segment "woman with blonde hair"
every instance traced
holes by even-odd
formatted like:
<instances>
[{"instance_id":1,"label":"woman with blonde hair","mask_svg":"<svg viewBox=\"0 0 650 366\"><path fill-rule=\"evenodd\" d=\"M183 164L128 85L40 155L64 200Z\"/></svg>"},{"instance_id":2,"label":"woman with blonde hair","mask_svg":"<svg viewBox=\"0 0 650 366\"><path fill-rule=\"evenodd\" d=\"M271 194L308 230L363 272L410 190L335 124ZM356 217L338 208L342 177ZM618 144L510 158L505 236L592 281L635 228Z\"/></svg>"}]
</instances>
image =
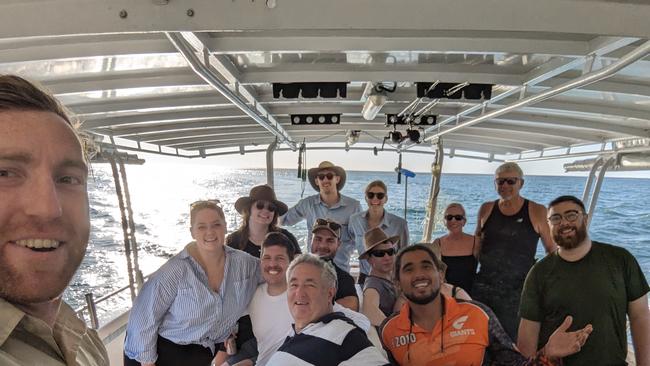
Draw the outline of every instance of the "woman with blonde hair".
<instances>
[{"instance_id":1,"label":"woman with blonde hair","mask_svg":"<svg viewBox=\"0 0 650 366\"><path fill-rule=\"evenodd\" d=\"M466 223L466 215L464 207L459 203L451 203L446 207L443 217L448 234L434 240L433 245L439 247L442 261L447 267L445 278L448 283L459 287L467 291L471 291L473 282L475 277L478 263L478 238L472 235L463 232L463 228Z\"/></svg>"},{"instance_id":2,"label":"woman with blonde hair","mask_svg":"<svg viewBox=\"0 0 650 366\"><path fill-rule=\"evenodd\" d=\"M261 279L259 261L246 253L225 246L226 222L224 213L217 201L197 201L190 206L190 232L193 239L181 252L173 257L149 278L135 300L130 314L124 348L124 366L168 366L185 364L201 366L208 366L220 346L231 334L238 320L245 311Z\"/></svg>"},{"instance_id":3,"label":"woman with blonde hair","mask_svg":"<svg viewBox=\"0 0 650 366\"><path fill-rule=\"evenodd\" d=\"M360 255L365 251L364 240L365 233L371 229L378 227L389 236L395 236L399 237L397 250L409 244L409 233L407 221L402 218L388 212L384 207L388 199L387 187L383 181L376 180L369 183L365 189L365 197L368 209L365 211L352 215L349 220L349 224L348 228L355 243L355 247ZM367 260L360 258L359 263L360 268L358 284L363 284L365 279L370 271L370 265Z\"/></svg>"}]
</instances>

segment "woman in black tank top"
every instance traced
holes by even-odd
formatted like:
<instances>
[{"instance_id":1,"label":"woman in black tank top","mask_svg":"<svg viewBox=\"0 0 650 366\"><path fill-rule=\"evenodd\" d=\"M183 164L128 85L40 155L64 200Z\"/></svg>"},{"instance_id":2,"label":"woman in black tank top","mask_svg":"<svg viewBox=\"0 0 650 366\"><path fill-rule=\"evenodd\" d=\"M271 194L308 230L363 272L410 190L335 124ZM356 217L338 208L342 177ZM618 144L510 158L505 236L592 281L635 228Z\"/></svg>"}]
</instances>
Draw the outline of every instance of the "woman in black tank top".
<instances>
[{"instance_id":1,"label":"woman in black tank top","mask_svg":"<svg viewBox=\"0 0 650 366\"><path fill-rule=\"evenodd\" d=\"M462 205L458 203L451 203L445 210L444 216L445 224L449 233L442 237L435 239L434 244L439 245L442 260L447 266L445 278L447 283L460 287L468 292L471 291L478 264L476 249L476 245L477 237L463 232L463 228L466 223L466 218L465 211Z\"/></svg>"}]
</instances>

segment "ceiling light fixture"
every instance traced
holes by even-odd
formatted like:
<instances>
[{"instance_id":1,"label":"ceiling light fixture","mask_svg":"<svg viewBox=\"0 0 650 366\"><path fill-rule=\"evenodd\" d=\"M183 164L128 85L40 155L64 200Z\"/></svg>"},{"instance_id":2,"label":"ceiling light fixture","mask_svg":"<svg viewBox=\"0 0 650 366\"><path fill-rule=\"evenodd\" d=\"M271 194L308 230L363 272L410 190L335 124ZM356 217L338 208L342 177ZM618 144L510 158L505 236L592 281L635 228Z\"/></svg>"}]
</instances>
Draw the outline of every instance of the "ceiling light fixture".
<instances>
[{"instance_id":1,"label":"ceiling light fixture","mask_svg":"<svg viewBox=\"0 0 650 366\"><path fill-rule=\"evenodd\" d=\"M376 116L381 109L387 101L387 92L395 92L396 86L389 88L385 87L381 82L376 84L369 82L366 87L364 91L364 95L366 95L366 100L361 112L364 119L367 120L374 120Z\"/></svg>"}]
</instances>

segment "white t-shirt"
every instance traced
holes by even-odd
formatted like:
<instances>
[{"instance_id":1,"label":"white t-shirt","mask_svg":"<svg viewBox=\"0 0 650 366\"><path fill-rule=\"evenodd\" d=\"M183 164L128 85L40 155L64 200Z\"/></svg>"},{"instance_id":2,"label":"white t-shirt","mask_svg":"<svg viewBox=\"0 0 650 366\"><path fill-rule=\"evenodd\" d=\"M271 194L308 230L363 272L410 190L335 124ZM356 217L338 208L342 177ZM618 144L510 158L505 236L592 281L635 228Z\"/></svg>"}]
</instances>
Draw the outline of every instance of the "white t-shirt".
<instances>
[{"instance_id":1,"label":"white t-shirt","mask_svg":"<svg viewBox=\"0 0 650 366\"><path fill-rule=\"evenodd\" d=\"M268 285L264 283L259 285L250 303L248 308L252 323L253 332L257 340L259 354L257 360L256 365L264 366L270 357L282 344L289 333L293 319L289 311L286 291L279 295L275 296L270 296L267 291Z\"/></svg>"}]
</instances>

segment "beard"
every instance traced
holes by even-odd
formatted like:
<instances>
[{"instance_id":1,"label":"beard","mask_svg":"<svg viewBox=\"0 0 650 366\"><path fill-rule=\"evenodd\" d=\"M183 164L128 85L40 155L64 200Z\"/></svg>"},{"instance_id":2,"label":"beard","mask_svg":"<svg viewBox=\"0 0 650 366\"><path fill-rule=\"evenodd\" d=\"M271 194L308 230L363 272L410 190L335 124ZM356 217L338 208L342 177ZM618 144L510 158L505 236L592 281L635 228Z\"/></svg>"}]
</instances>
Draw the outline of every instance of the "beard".
<instances>
[{"instance_id":1,"label":"beard","mask_svg":"<svg viewBox=\"0 0 650 366\"><path fill-rule=\"evenodd\" d=\"M440 292L440 285L436 290L432 291L432 293L428 295L419 296L419 297L411 293L404 293L404 295L409 301L419 305L426 305L434 301L438 296Z\"/></svg>"},{"instance_id":2,"label":"beard","mask_svg":"<svg viewBox=\"0 0 650 366\"><path fill-rule=\"evenodd\" d=\"M575 249L586 239L587 235L587 230L585 225L580 225L575 227L575 235L568 237L564 237L558 232L553 234L553 238L556 244L560 247L566 250Z\"/></svg>"},{"instance_id":3,"label":"beard","mask_svg":"<svg viewBox=\"0 0 650 366\"><path fill-rule=\"evenodd\" d=\"M8 302L16 304L30 304L47 302L59 298L64 291L82 260L84 255L68 260L62 270L54 275L50 272L44 272L28 269L21 269L14 267L0 253L0 298L6 299Z\"/></svg>"}]
</instances>

